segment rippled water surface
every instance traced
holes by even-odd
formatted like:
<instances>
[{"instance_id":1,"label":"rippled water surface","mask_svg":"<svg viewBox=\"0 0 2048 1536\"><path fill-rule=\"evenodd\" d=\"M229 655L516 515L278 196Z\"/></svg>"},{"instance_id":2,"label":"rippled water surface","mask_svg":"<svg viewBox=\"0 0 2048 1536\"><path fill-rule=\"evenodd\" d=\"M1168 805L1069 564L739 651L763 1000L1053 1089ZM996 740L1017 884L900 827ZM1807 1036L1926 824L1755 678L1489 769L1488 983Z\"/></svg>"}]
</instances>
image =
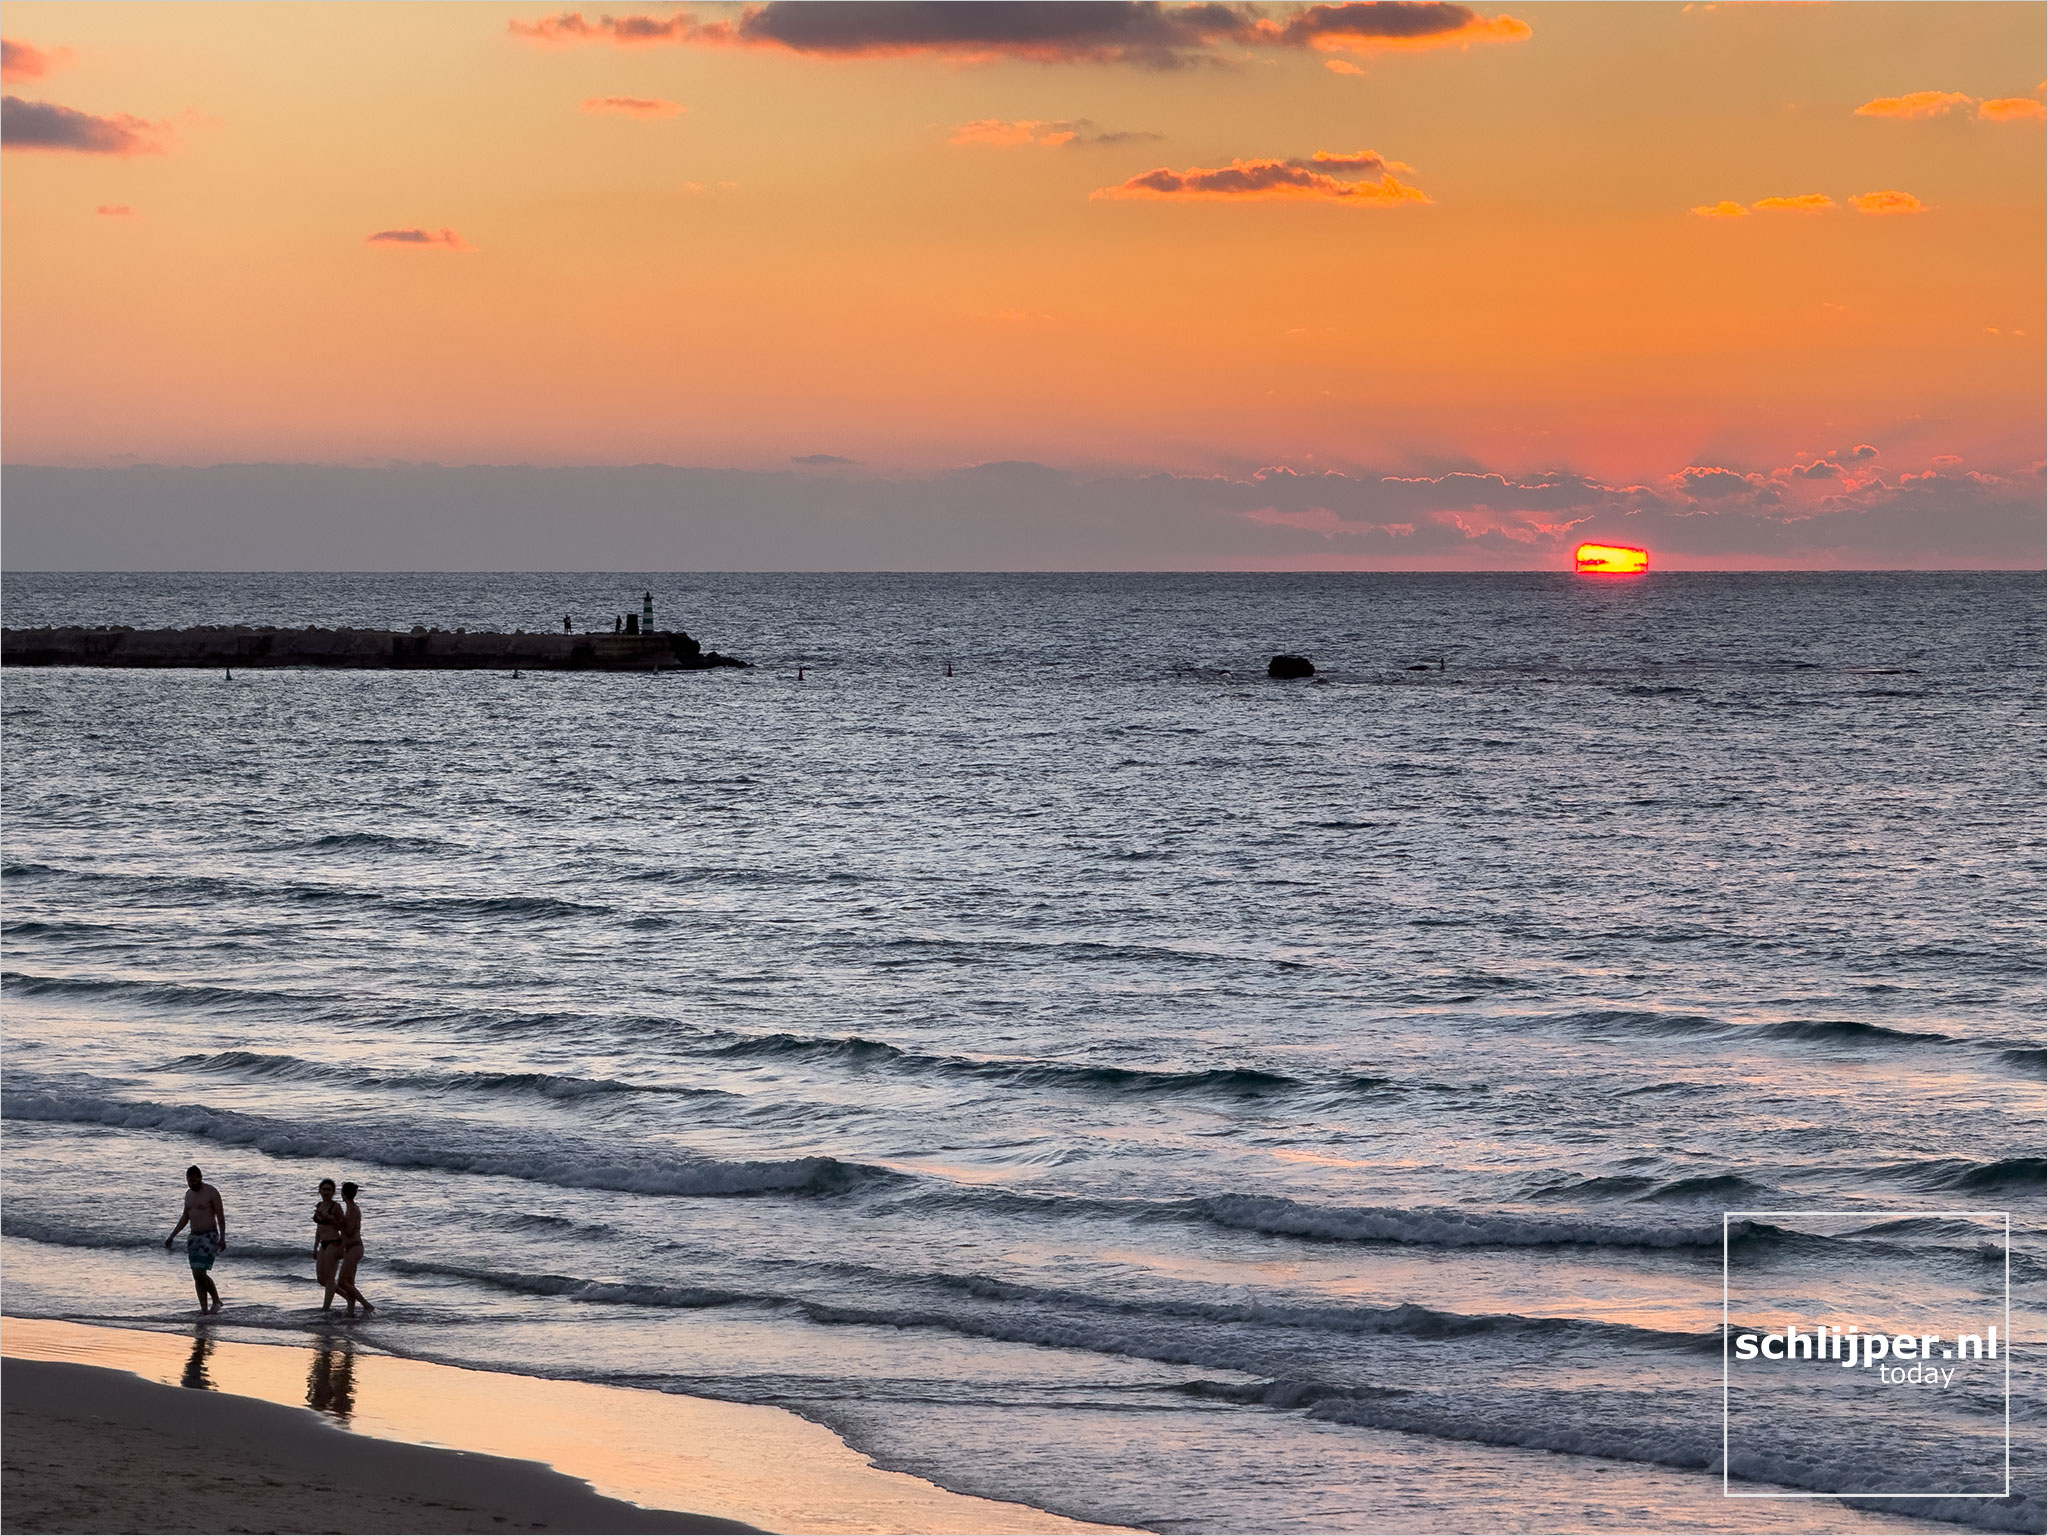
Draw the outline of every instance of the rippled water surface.
<instances>
[{"instance_id":1,"label":"rippled water surface","mask_svg":"<svg viewBox=\"0 0 2048 1536\"><path fill-rule=\"evenodd\" d=\"M1213 577L10 576L6 622L609 625L651 585L661 619L757 664L746 672L662 676L29 670L4 679L8 1310L167 1325L191 1305L182 1263L160 1249L193 1159L229 1201L228 1320L253 1335L309 1327L311 1186L324 1175L364 1185L373 1347L444 1360L779 1403L826 1421L889 1465L1079 1516L1180 1530L2041 1526L2042 594L2038 576ZM1723 1212L1847 1211L1825 1237L1737 1216L1730 1259L1785 1316L1992 1306L2007 1258L1968 1221L1887 1213L2011 1211L2017 1503L1722 1500ZM1826 1413L1765 1406L1730 1468L1753 1489L1880 1488L1906 1470L1997 1488L2005 1400L1988 1389ZM1267 681L1276 650L1313 656L1313 682Z\"/></svg>"}]
</instances>

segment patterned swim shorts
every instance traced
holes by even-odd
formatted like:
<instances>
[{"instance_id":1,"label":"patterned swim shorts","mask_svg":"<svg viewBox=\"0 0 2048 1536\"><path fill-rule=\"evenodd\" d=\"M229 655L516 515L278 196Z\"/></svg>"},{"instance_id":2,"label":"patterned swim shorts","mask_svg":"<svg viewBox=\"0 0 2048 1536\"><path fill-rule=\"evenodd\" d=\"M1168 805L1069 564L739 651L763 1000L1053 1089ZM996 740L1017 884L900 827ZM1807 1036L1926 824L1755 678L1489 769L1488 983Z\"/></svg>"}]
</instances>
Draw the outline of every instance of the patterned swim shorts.
<instances>
[{"instance_id":1,"label":"patterned swim shorts","mask_svg":"<svg viewBox=\"0 0 2048 1536\"><path fill-rule=\"evenodd\" d=\"M221 1247L220 1234L216 1231L190 1233L187 1246L188 1262L194 1272L205 1272L210 1270Z\"/></svg>"}]
</instances>

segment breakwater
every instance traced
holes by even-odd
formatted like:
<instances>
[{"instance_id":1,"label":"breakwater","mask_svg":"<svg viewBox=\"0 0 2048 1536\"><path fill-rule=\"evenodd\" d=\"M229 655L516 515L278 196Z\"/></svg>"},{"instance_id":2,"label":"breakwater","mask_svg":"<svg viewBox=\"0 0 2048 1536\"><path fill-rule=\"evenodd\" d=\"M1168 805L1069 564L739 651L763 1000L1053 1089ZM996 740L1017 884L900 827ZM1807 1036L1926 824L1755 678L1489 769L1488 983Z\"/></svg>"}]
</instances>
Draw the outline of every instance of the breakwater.
<instances>
[{"instance_id":1,"label":"breakwater","mask_svg":"<svg viewBox=\"0 0 2048 1536\"><path fill-rule=\"evenodd\" d=\"M0 665L135 668L274 668L297 667L440 670L666 671L746 666L742 660L702 648L697 640L680 631L621 633L489 632L416 627L408 631L350 628L223 626L159 629L106 626L0 629Z\"/></svg>"}]
</instances>

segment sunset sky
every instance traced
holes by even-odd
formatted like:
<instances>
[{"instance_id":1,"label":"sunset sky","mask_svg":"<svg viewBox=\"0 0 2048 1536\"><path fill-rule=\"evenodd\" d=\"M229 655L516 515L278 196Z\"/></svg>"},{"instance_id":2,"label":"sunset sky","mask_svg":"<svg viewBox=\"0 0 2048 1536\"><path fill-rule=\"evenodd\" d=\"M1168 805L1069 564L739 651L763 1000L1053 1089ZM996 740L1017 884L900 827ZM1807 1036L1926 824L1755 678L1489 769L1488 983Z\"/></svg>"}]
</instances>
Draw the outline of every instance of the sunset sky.
<instances>
[{"instance_id":1,"label":"sunset sky","mask_svg":"<svg viewBox=\"0 0 2048 1536\"><path fill-rule=\"evenodd\" d=\"M824 508L838 495L887 522L993 461L1046 467L1005 475L1001 517L1063 530L1039 563L1090 565L1089 507L1115 517L1115 486L1144 487L1152 520L1116 565L1550 567L1576 537L1636 535L1680 565L2040 565L2044 390L2044 8L2038 5L861 5L45 4L6 7L4 360L6 462L100 471L19 484L116 485L124 464L637 466L742 472L684 496L694 517L743 519L779 486ZM8 512L34 554L56 518L37 493ZM949 562L982 563L1010 547L948 536Z\"/></svg>"}]
</instances>

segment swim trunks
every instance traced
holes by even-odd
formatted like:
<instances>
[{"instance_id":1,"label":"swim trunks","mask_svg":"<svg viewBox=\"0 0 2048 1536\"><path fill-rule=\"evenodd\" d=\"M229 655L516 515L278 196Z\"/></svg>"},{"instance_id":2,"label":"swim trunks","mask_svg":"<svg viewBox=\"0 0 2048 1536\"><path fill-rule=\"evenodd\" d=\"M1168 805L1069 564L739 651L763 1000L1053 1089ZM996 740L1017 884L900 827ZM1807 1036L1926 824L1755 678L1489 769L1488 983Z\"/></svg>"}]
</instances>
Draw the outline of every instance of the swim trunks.
<instances>
[{"instance_id":1,"label":"swim trunks","mask_svg":"<svg viewBox=\"0 0 2048 1536\"><path fill-rule=\"evenodd\" d=\"M205 1272L210 1270L221 1247L220 1235L217 1231L193 1232L188 1238L187 1248L189 1265L194 1272Z\"/></svg>"}]
</instances>

